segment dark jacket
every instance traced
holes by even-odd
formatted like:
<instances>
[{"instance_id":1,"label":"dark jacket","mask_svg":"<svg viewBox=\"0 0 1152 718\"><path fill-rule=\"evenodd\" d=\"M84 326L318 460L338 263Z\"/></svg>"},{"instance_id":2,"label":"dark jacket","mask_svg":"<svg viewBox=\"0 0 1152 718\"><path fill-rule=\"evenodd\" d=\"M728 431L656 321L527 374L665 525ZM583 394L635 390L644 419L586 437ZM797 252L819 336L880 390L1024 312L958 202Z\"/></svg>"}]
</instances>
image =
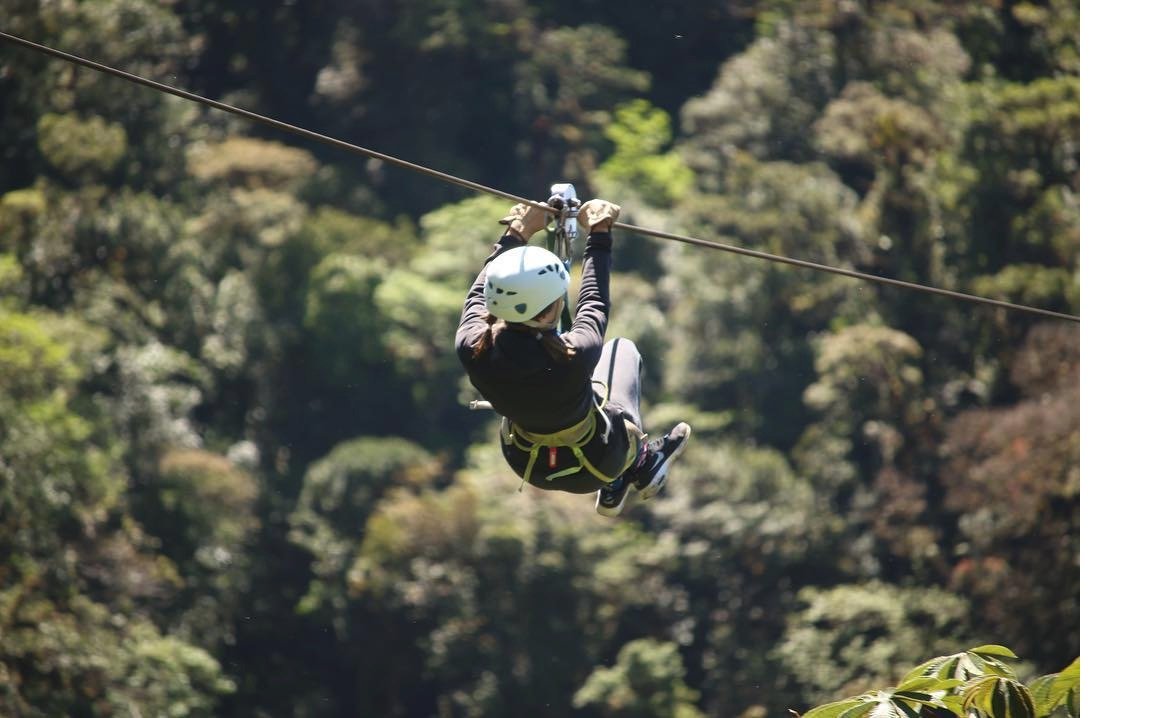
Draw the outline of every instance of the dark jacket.
<instances>
[{"instance_id":1,"label":"dark jacket","mask_svg":"<svg viewBox=\"0 0 1152 718\"><path fill-rule=\"evenodd\" d=\"M571 427L585 418L597 397L590 379L601 356L610 310L609 278L611 266L612 236L608 231L589 234L585 249L572 327L562 335L576 352L568 363L553 359L532 333L506 330L499 332L494 345L478 357L474 356L475 348L488 328L483 290L486 278L487 263L506 250L522 245L516 238L504 235L476 278L466 298L456 337L456 351L473 385L496 411L530 433L550 433ZM607 409L611 429L609 442L601 443L599 435L604 432L603 419L598 419L597 436L584 450L588 458L602 471L614 477L622 470L629 444L622 418L609 402ZM514 469L522 473L527 458L505 444L505 456ZM540 479L557 468L539 459L531 478ZM570 451L561 449L555 463L561 468L575 464ZM597 480L587 485L589 491L602 484ZM544 488L561 488L535 482Z\"/></svg>"}]
</instances>

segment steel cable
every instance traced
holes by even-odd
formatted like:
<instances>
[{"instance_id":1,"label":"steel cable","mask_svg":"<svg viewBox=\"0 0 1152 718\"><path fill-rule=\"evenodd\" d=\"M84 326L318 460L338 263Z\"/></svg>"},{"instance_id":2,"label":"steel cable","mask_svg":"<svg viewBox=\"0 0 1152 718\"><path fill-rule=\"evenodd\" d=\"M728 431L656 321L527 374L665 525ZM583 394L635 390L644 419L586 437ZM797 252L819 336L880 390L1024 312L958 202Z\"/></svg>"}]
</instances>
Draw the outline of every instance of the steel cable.
<instances>
[{"instance_id":1,"label":"steel cable","mask_svg":"<svg viewBox=\"0 0 1152 718\"><path fill-rule=\"evenodd\" d=\"M357 145L196 94L0 31L0 39L16 44L156 90L227 112L335 147L392 164L476 191L522 203L536 205L554 214L559 212L546 203L528 199ZM790 265L972 302L1077 322L1081 319L1074 315L908 282L745 248L632 225L615 221L615 228L655 238L671 240Z\"/></svg>"}]
</instances>

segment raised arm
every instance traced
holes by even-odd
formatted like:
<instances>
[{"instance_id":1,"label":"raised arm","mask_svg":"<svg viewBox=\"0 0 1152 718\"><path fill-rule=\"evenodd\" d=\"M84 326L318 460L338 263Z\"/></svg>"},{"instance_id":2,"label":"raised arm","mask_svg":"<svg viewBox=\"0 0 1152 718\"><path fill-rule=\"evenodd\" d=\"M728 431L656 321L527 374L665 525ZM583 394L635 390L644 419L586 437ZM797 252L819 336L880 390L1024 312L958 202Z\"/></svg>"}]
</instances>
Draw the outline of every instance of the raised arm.
<instances>
[{"instance_id":1,"label":"raised arm","mask_svg":"<svg viewBox=\"0 0 1152 718\"><path fill-rule=\"evenodd\" d=\"M582 225L590 229L585 248L581 281L572 328L564 335L570 345L593 366L598 359L607 329L611 305L610 294L610 281L612 240L611 227L620 210L619 206L600 199L592 199L581 207L579 218Z\"/></svg>"}]
</instances>

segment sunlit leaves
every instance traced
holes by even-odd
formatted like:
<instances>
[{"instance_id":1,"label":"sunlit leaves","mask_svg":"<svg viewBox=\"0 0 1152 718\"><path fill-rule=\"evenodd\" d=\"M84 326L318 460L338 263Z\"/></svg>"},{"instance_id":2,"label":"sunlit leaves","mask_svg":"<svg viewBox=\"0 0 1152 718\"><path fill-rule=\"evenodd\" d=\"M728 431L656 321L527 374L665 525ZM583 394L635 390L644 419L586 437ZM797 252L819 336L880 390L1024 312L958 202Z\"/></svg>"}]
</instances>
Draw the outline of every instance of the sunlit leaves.
<instances>
[{"instance_id":1,"label":"sunlit leaves","mask_svg":"<svg viewBox=\"0 0 1152 718\"><path fill-rule=\"evenodd\" d=\"M19 299L23 297L26 290L24 287L25 279L22 269L13 255L0 253L0 306L7 305L11 307L18 306Z\"/></svg>"},{"instance_id":2,"label":"sunlit leaves","mask_svg":"<svg viewBox=\"0 0 1152 718\"><path fill-rule=\"evenodd\" d=\"M291 188L304 182L317 168L317 161L306 151L274 142L245 137L230 137L218 143L194 145L188 149L189 171L191 175L205 182L222 181L232 185L251 188L262 187L273 189Z\"/></svg>"},{"instance_id":3,"label":"sunlit leaves","mask_svg":"<svg viewBox=\"0 0 1152 718\"><path fill-rule=\"evenodd\" d=\"M920 107L906 100L885 97L872 85L865 83L854 83L846 87L839 98L829 104L820 120L814 126L817 146L835 158L899 170L906 164L924 165L945 140L942 129L930 114Z\"/></svg>"},{"instance_id":4,"label":"sunlit leaves","mask_svg":"<svg viewBox=\"0 0 1152 718\"><path fill-rule=\"evenodd\" d=\"M1014 680L997 676L986 676L975 679L964 691L964 709L971 711L978 711L977 715L992 718L1035 718L1037 714L1034 702L1030 694L1023 685Z\"/></svg>"},{"instance_id":5,"label":"sunlit leaves","mask_svg":"<svg viewBox=\"0 0 1152 718\"><path fill-rule=\"evenodd\" d=\"M31 234L36 220L47 210L48 202L44 192L37 188L27 188L8 192L0 196L0 241L3 241L5 249L10 250L14 249L19 241L25 241Z\"/></svg>"},{"instance_id":6,"label":"sunlit leaves","mask_svg":"<svg viewBox=\"0 0 1152 718\"><path fill-rule=\"evenodd\" d=\"M144 616L114 611L79 595L57 605L26 592L0 620L5 639L0 645L0 674L9 677L4 704L19 714L100 715L133 715L207 717L214 714L217 698L235 691L235 683L224 675L219 662L208 651L162 633Z\"/></svg>"},{"instance_id":7,"label":"sunlit leaves","mask_svg":"<svg viewBox=\"0 0 1152 718\"><path fill-rule=\"evenodd\" d=\"M254 238L264 247L277 247L283 244L290 235L300 229L305 211L300 202L289 194L271 191L266 189L234 189L230 194L230 210L235 213L233 221L237 221L237 229ZM249 258L241 255L244 260Z\"/></svg>"},{"instance_id":8,"label":"sunlit leaves","mask_svg":"<svg viewBox=\"0 0 1152 718\"><path fill-rule=\"evenodd\" d=\"M651 718L696 718L703 715L694 705L699 695L684 683L684 669L676 645L649 639L640 639L627 644L619 651L616 664L609 668L596 668L573 698L575 708L595 707L606 717Z\"/></svg>"},{"instance_id":9,"label":"sunlit leaves","mask_svg":"<svg viewBox=\"0 0 1152 718\"><path fill-rule=\"evenodd\" d=\"M877 691L855 698L826 705L804 713L802 718L914 718L920 715L920 706L925 705L943 706L943 703L927 694L906 690L897 692Z\"/></svg>"},{"instance_id":10,"label":"sunlit leaves","mask_svg":"<svg viewBox=\"0 0 1152 718\"><path fill-rule=\"evenodd\" d=\"M787 632L775 651L791 684L808 703L839 693L865 690L872 685L888 681L904 672L920 658L925 646L944 647L951 641L948 637L963 633L968 607L963 599L940 590L900 588L875 581L856 585L843 585L827 590L803 589L799 596L806 605L789 617Z\"/></svg>"},{"instance_id":11,"label":"sunlit leaves","mask_svg":"<svg viewBox=\"0 0 1152 718\"><path fill-rule=\"evenodd\" d=\"M984 645L961 653L934 658L920 665L906 676L898 687L869 693L817 707L804 714L802 718L871 718L875 716L902 718L922 715L921 706L939 708L962 718L1043 718L1062 706L1074 718L1079 717L1079 657L1061 673L1041 677L1028 688L1017 680L1014 673L999 659L1016 657L1012 651L1000 645Z\"/></svg>"},{"instance_id":12,"label":"sunlit leaves","mask_svg":"<svg viewBox=\"0 0 1152 718\"><path fill-rule=\"evenodd\" d=\"M117 346L114 355L117 371L117 400L110 405L121 427L138 442L140 448L156 449L169 446L196 447L202 442L190 416L203 398L205 390L212 386L212 378L196 360L186 353L153 339L146 344Z\"/></svg>"},{"instance_id":13,"label":"sunlit leaves","mask_svg":"<svg viewBox=\"0 0 1152 718\"><path fill-rule=\"evenodd\" d=\"M805 391L805 401L811 408L824 414L826 418L847 421L849 426L861 427L864 419L902 420L916 417L904 415L908 407L915 407L924 377L917 364L923 349L913 338L901 332L881 326L856 325L822 336L817 345L816 368L820 379Z\"/></svg>"},{"instance_id":14,"label":"sunlit leaves","mask_svg":"<svg viewBox=\"0 0 1152 718\"><path fill-rule=\"evenodd\" d=\"M1002 646L991 644L972 648L964 652L934 658L921 664L907 673L903 680L907 682L919 678L928 677L966 681L980 676L991 675L1009 678L1015 678L1014 672L1002 659L1017 659L1016 653Z\"/></svg>"},{"instance_id":15,"label":"sunlit leaves","mask_svg":"<svg viewBox=\"0 0 1152 718\"><path fill-rule=\"evenodd\" d=\"M972 121L965 140L971 162L982 173L968 200L981 222L967 261L976 260L985 273L999 269L1004 262L1045 263L1074 271L1078 260L1078 174L1080 165L1079 108L1079 79L1073 75L1037 79L1026 83L991 80L972 87L970 97ZM1019 241L1005 243L1002 236L1010 230L1019 235ZM1045 235L1046 241L1035 241Z\"/></svg>"},{"instance_id":16,"label":"sunlit leaves","mask_svg":"<svg viewBox=\"0 0 1152 718\"><path fill-rule=\"evenodd\" d=\"M1071 718L1080 718L1080 658L1078 658L1059 673L1042 676L1030 683L1028 687L1037 705L1037 715L1042 716L1052 715L1062 706Z\"/></svg>"},{"instance_id":17,"label":"sunlit leaves","mask_svg":"<svg viewBox=\"0 0 1152 718\"><path fill-rule=\"evenodd\" d=\"M615 152L600 165L596 175L597 183L616 197L616 187L625 187L645 198L648 203L658 207L666 207L686 194L692 185L693 175L678 154L664 151L672 139L671 123L668 114L642 100L635 100L616 109L614 122L605 131L606 137L615 144Z\"/></svg>"},{"instance_id":18,"label":"sunlit leaves","mask_svg":"<svg viewBox=\"0 0 1152 718\"><path fill-rule=\"evenodd\" d=\"M364 526L364 536L354 564L349 572L350 590L354 598L366 593L370 596L380 596L397 588L392 585L393 572L406 573L406 569L417 569L426 562L450 562L467 558L457 552L475 543L481 530L477 512L478 497L475 492L463 486L454 486L444 491L424 491L396 490L378 504ZM407 601L416 604L434 600L432 596L422 598L420 593L408 593Z\"/></svg>"},{"instance_id":19,"label":"sunlit leaves","mask_svg":"<svg viewBox=\"0 0 1152 718\"><path fill-rule=\"evenodd\" d=\"M803 161L811 157L808 128L834 93L832 39L827 33L787 25L774 37L760 39L725 62L712 88L704 95L686 102L682 110L682 119L687 136L684 155L690 167L700 173L703 187L710 191L739 190L721 180L728 163L745 154L760 161L776 159Z\"/></svg>"},{"instance_id":20,"label":"sunlit leaves","mask_svg":"<svg viewBox=\"0 0 1152 718\"><path fill-rule=\"evenodd\" d=\"M260 302L246 274L234 270L223 278L217 288L210 326L211 332L203 339L202 354L207 364L225 374L236 375L248 362L250 353L256 343L256 335L263 319L260 310Z\"/></svg>"},{"instance_id":21,"label":"sunlit leaves","mask_svg":"<svg viewBox=\"0 0 1152 718\"><path fill-rule=\"evenodd\" d=\"M738 552L731 559L736 567L761 575L768 571L786 572L790 564L800 561L831 534L839 524L838 517L827 515L826 506L809 481L796 475L786 456L770 448L747 446L725 440L721 435L714 434L707 438L712 451L687 454L678 465L677 476L685 478L674 494L654 506L652 510L674 527L685 543L706 542L714 551L729 545ZM690 552L686 544L683 555L686 569L708 571L705 563L697 563L694 549Z\"/></svg>"},{"instance_id":22,"label":"sunlit leaves","mask_svg":"<svg viewBox=\"0 0 1152 718\"><path fill-rule=\"evenodd\" d=\"M109 434L101 416L92 414L80 395L80 385L90 368L84 361L100 350L107 336L95 328L46 313L28 314L14 313L0 308L0 517L0 554L28 554L46 561L61 544L80 531L90 531L104 521L125 488L124 467L118 462L120 446Z\"/></svg>"},{"instance_id":23,"label":"sunlit leaves","mask_svg":"<svg viewBox=\"0 0 1152 718\"><path fill-rule=\"evenodd\" d=\"M218 696L234 688L222 675L219 664L206 651L160 633L145 617L113 612L83 595L88 580L105 587L129 587L118 599L127 602L170 580L159 565L142 558L136 551L143 542L130 520L118 537L108 537L109 521L126 509L123 500L128 484L119 441L113 437L111 417L81 393L81 384L100 363L107 335L97 329L45 313L22 315L0 310L0 525L1 572L7 579L0 593L0 632L5 636L0 649L0 670L10 682L5 704L21 712L42 711L70 714L93 705L110 713L135 710L207 715ZM200 512L212 504L197 501Z\"/></svg>"},{"instance_id":24,"label":"sunlit leaves","mask_svg":"<svg viewBox=\"0 0 1152 718\"><path fill-rule=\"evenodd\" d=\"M368 528L367 521L376 508L376 502L392 488L408 485L419 486L435 474L436 466L426 452L419 446L398 438L383 439L364 437L339 444L325 457L308 468L296 507L290 516L291 539L314 556L314 573L327 580L337 578L349 565L360 539Z\"/></svg>"},{"instance_id":25,"label":"sunlit leaves","mask_svg":"<svg viewBox=\"0 0 1152 718\"><path fill-rule=\"evenodd\" d=\"M1074 312L1079 305L1080 291L1078 271L1061 268L1018 263L1007 266L995 275L977 278L973 285L973 291L987 297L1042 308L1061 310L1070 306Z\"/></svg>"},{"instance_id":26,"label":"sunlit leaves","mask_svg":"<svg viewBox=\"0 0 1152 718\"><path fill-rule=\"evenodd\" d=\"M1071 74L1078 74L1080 69L1080 39L1079 4L1071 0L1058 0L1047 3L1021 2L1014 5L1011 10L1013 18L1033 33L1029 48L1059 71Z\"/></svg>"},{"instance_id":27,"label":"sunlit leaves","mask_svg":"<svg viewBox=\"0 0 1152 718\"><path fill-rule=\"evenodd\" d=\"M417 376L439 364L443 369L445 356L440 338L453 335L458 321L461 303L461 293L438 282L430 281L407 271L396 270L390 273L375 290L373 296L374 305L384 324L384 329L379 339L388 355L396 359L404 370L411 366ZM456 360L452 355L450 365L455 368Z\"/></svg>"},{"instance_id":28,"label":"sunlit leaves","mask_svg":"<svg viewBox=\"0 0 1152 718\"><path fill-rule=\"evenodd\" d=\"M566 179L584 184L593 171L596 157L590 150L602 140L604 131L611 121L611 109L623 100L647 88L650 82L648 75L626 65L626 44L612 28L590 24L545 30L530 44L530 56L516 65L514 114L534 136L526 139L536 156L535 160L560 169Z\"/></svg>"},{"instance_id":29,"label":"sunlit leaves","mask_svg":"<svg viewBox=\"0 0 1152 718\"><path fill-rule=\"evenodd\" d=\"M124 155L127 141L126 134L122 126L99 117L83 119L73 114L60 115L48 113L42 116L38 123L38 146L49 161L64 177L71 181L81 181L95 179L114 168Z\"/></svg>"},{"instance_id":30,"label":"sunlit leaves","mask_svg":"<svg viewBox=\"0 0 1152 718\"><path fill-rule=\"evenodd\" d=\"M244 543L257 524L253 510L258 487L253 477L221 456L197 449L173 449L162 455L157 470L156 485L159 502L165 513L163 533L183 530L180 537L195 554L198 561L210 568L217 568L234 562L236 555L245 549Z\"/></svg>"},{"instance_id":31,"label":"sunlit leaves","mask_svg":"<svg viewBox=\"0 0 1152 718\"><path fill-rule=\"evenodd\" d=\"M377 288L382 285L388 274L388 265L382 261L354 255L333 254L326 258L312 270L308 285L308 294L304 326L313 336L317 352L327 354L331 360L325 362L325 369L337 381L351 375L360 363L378 361L384 355L378 339L385 326L374 301Z\"/></svg>"},{"instance_id":32,"label":"sunlit leaves","mask_svg":"<svg viewBox=\"0 0 1152 718\"><path fill-rule=\"evenodd\" d=\"M682 388L683 398L708 410L735 411L742 427L760 434L770 405L775 426L794 436L803 418L797 416L799 396L811 373L811 345L806 333L839 317L863 319L871 290L830 275L801 274L772 264L715 252L679 252L666 254L666 266L677 283L668 317L686 330L672 334L667 359L669 381ZM705 236L761 250L841 265L868 256L863 234L853 215L858 200L826 166L755 162L733 162L729 178L740 191L722 195L697 195L682 206Z\"/></svg>"},{"instance_id":33,"label":"sunlit leaves","mask_svg":"<svg viewBox=\"0 0 1152 718\"><path fill-rule=\"evenodd\" d=\"M420 228L418 265L431 277L450 279L468 286L484 259L491 251L492 245L506 229L496 221L506 214L511 204L507 199L478 195L458 202L447 204L422 216L419 221ZM455 256L457 264L451 267L451 271L432 269L439 266L440 261L429 261L429 256L438 257L447 263L447 253ZM544 234L537 234L532 241L539 244Z\"/></svg>"}]
</instances>

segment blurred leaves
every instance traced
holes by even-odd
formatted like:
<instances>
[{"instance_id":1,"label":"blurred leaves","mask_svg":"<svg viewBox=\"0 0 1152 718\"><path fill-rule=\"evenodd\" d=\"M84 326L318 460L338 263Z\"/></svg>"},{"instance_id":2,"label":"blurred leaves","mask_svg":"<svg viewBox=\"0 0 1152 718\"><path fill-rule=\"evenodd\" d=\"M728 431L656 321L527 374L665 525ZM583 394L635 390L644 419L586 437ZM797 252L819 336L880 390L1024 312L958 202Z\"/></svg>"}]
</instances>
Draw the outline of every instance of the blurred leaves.
<instances>
[{"instance_id":1,"label":"blurred leaves","mask_svg":"<svg viewBox=\"0 0 1152 718\"><path fill-rule=\"evenodd\" d=\"M250 188L289 189L302 183L306 177L317 169L317 161L306 151L267 141L244 137L229 137L220 143L191 146L188 150L190 175L207 182L221 181L231 185Z\"/></svg>"},{"instance_id":2,"label":"blurred leaves","mask_svg":"<svg viewBox=\"0 0 1152 718\"><path fill-rule=\"evenodd\" d=\"M784 668L781 688L787 688L797 704L808 705L827 700L839 694L859 692L907 672L924 653L942 649L966 634L967 605L963 598L938 589L922 588L903 588L874 581L856 585L843 585L828 589L806 588L800 591L801 609L790 616L787 630L780 644L774 649Z\"/></svg>"},{"instance_id":3,"label":"blurred leaves","mask_svg":"<svg viewBox=\"0 0 1152 718\"><path fill-rule=\"evenodd\" d=\"M676 718L694 718L704 715L693 705L698 695L683 683L684 670L675 644L642 639L627 644L621 649L615 665L609 668L597 668L575 695L573 701L574 707L594 706L600 709L602 715L611 716L645 717L670 716Z\"/></svg>"},{"instance_id":4,"label":"blurred leaves","mask_svg":"<svg viewBox=\"0 0 1152 718\"><path fill-rule=\"evenodd\" d=\"M22 677L5 694L5 705L20 713L75 714L104 715L213 716L217 697L235 692L235 684L222 674L220 663L202 648L163 635L148 620L111 611L83 597L74 597L66 606L58 607L44 600L4 601L9 597L0 592L0 601L9 605L2 623L6 638L0 651L0 672ZM34 598L26 592L24 599Z\"/></svg>"},{"instance_id":5,"label":"blurred leaves","mask_svg":"<svg viewBox=\"0 0 1152 718\"><path fill-rule=\"evenodd\" d=\"M54 167L71 180L82 181L96 179L113 169L123 157L126 149L126 134L122 126L108 122L98 116L84 120L72 114L60 115L50 113L42 116L37 125L40 150Z\"/></svg>"},{"instance_id":6,"label":"blurred leaves","mask_svg":"<svg viewBox=\"0 0 1152 718\"><path fill-rule=\"evenodd\" d=\"M614 143L616 151L600 165L596 177L602 193L606 191L613 196L624 190L636 192L655 207L667 207L687 194L693 182L693 174L676 153L662 153L672 140L671 120L666 113L643 100L635 100L616 109L614 122L605 131L606 137Z\"/></svg>"}]
</instances>

